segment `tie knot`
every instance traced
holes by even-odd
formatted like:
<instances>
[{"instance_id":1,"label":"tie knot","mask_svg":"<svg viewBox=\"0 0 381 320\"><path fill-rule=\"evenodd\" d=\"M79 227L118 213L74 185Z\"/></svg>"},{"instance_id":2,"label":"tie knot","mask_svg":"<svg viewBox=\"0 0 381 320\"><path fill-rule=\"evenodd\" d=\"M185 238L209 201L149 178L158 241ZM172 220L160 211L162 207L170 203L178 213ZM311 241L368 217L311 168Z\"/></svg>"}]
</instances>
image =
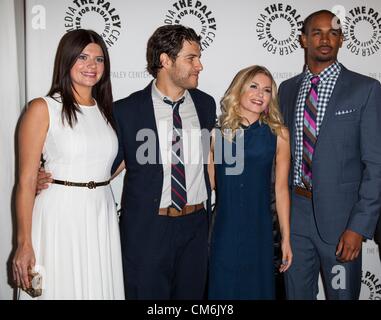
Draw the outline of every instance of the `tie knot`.
<instances>
[{"instance_id":1,"label":"tie knot","mask_svg":"<svg viewBox=\"0 0 381 320\"><path fill-rule=\"evenodd\" d=\"M310 80L313 85L318 85L318 84L320 81L320 77L318 76L313 76Z\"/></svg>"},{"instance_id":2,"label":"tie knot","mask_svg":"<svg viewBox=\"0 0 381 320\"><path fill-rule=\"evenodd\" d=\"M178 106L184 102L185 96L182 97L182 98L177 101L172 101L166 97L164 97L163 101L167 104L171 105L174 108L178 107Z\"/></svg>"}]
</instances>

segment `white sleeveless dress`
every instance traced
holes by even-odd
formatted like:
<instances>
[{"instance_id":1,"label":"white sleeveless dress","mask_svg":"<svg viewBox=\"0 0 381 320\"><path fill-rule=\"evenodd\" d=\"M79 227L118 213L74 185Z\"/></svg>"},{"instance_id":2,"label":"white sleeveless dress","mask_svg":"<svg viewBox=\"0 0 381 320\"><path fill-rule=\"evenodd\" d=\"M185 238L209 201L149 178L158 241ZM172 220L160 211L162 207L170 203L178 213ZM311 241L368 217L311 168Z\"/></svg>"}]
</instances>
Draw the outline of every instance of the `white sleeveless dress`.
<instances>
[{"instance_id":1,"label":"white sleeveless dress","mask_svg":"<svg viewBox=\"0 0 381 320\"><path fill-rule=\"evenodd\" d=\"M85 187L72 187L55 184L50 184L48 189L42 191L35 199L32 222L32 238L36 261L36 269L43 275L43 294L38 299L124 299L124 290L122 268L121 248L118 221L115 203L110 185L89 189ZM49 128L43 149L43 156L46 161L45 166L46 171L51 173L53 178L75 182L101 182L109 179L112 165L117 152L118 144L116 133L106 122L97 106L80 106L82 113L77 113L78 121L72 129L67 123L63 124L61 118L62 104L46 96L50 120ZM32 299L25 292L21 291L19 299Z\"/></svg>"}]
</instances>

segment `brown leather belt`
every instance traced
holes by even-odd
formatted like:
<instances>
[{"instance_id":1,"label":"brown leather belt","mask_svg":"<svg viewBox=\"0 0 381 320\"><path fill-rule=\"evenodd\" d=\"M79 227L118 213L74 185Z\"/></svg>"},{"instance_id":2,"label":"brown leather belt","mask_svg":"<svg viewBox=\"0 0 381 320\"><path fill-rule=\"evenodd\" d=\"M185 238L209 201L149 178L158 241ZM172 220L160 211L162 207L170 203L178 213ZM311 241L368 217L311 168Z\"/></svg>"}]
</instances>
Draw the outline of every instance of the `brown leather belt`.
<instances>
[{"instance_id":1,"label":"brown leather belt","mask_svg":"<svg viewBox=\"0 0 381 320\"><path fill-rule=\"evenodd\" d=\"M94 189L99 186L104 186L109 184L110 182L110 180L109 180L102 182L98 182L90 181L85 183L79 182L73 182L60 180L54 179L53 178L52 183L67 186L82 187L86 187L90 189Z\"/></svg>"},{"instance_id":2,"label":"brown leather belt","mask_svg":"<svg viewBox=\"0 0 381 320\"><path fill-rule=\"evenodd\" d=\"M164 208L160 208L159 211L159 215L174 217L182 216L190 214L204 208L204 204L202 203L194 205L188 205L186 206L180 211L173 207Z\"/></svg>"},{"instance_id":3,"label":"brown leather belt","mask_svg":"<svg viewBox=\"0 0 381 320\"><path fill-rule=\"evenodd\" d=\"M294 191L295 189L295 193L301 196L311 199L312 197L312 192L304 188L297 186L295 186Z\"/></svg>"}]
</instances>

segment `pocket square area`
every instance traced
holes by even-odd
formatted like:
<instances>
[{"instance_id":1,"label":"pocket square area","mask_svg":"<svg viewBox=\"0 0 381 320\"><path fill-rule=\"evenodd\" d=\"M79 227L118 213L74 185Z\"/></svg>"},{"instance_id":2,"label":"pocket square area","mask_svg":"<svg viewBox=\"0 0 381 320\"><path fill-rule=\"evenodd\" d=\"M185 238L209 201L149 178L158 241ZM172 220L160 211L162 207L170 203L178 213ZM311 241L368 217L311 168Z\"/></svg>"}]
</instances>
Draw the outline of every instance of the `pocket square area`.
<instances>
[{"instance_id":1,"label":"pocket square area","mask_svg":"<svg viewBox=\"0 0 381 320\"><path fill-rule=\"evenodd\" d=\"M353 109L348 109L340 110L336 111L335 114L336 115L338 116L347 114L352 113L357 110L355 109L351 108Z\"/></svg>"}]
</instances>

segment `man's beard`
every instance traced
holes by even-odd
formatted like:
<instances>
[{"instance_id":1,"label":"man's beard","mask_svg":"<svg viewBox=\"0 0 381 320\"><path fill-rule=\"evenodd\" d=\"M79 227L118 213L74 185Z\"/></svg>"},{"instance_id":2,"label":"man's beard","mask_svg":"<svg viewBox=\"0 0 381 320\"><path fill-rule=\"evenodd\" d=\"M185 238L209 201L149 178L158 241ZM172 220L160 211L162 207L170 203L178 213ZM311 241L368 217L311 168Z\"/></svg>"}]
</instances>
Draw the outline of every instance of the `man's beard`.
<instances>
[{"instance_id":1,"label":"man's beard","mask_svg":"<svg viewBox=\"0 0 381 320\"><path fill-rule=\"evenodd\" d=\"M327 62L333 60L335 60L333 55L329 55L331 56L317 56L315 57L315 61L322 62Z\"/></svg>"}]
</instances>

